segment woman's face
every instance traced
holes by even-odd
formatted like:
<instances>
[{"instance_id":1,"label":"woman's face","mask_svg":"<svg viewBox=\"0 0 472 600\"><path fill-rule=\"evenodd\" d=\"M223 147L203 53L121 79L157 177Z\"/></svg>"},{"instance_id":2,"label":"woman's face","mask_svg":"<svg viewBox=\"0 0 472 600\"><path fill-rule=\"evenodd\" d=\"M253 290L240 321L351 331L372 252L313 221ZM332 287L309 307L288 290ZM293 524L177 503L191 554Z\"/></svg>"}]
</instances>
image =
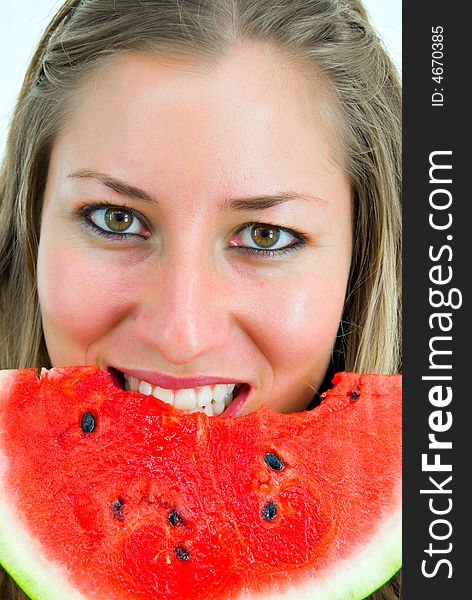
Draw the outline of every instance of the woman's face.
<instances>
[{"instance_id":1,"label":"woman's face","mask_svg":"<svg viewBox=\"0 0 472 600\"><path fill-rule=\"evenodd\" d=\"M329 95L321 82L317 87L297 69L268 48L239 48L214 67L173 62L136 54L123 55L88 82L78 97L71 116L54 145L48 175L42 219L38 263L38 287L46 342L53 366L97 363L104 370L125 375L126 386L175 402L178 407L204 406L211 412L233 416L251 412L263 405L284 413L306 408L326 373L342 312L351 258L352 236L352 206L350 185L336 158L334 139L323 125L320 113L329 111Z\"/></svg>"}]
</instances>

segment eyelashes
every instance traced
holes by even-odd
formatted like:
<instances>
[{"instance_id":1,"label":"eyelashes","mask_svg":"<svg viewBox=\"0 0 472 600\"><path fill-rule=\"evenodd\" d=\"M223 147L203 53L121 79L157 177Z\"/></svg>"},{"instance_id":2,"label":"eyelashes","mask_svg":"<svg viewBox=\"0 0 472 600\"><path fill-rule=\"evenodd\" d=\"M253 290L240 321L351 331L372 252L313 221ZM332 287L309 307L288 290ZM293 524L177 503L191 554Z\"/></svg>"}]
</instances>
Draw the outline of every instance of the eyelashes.
<instances>
[{"instance_id":1,"label":"eyelashes","mask_svg":"<svg viewBox=\"0 0 472 600\"><path fill-rule=\"evenodd\" d=\"M120 206L102 203L94 205L86 205L79 210L79 216L84 226L94 234L109 240L123 240L133 238L139 238L145 240L149 238L151 234L151 229L150 225L144 217L125 206Z\"/></svg>"},{"instance_id":2,"label":"eyelashes","mask_svg":"<svg viewBox=\"0 0 472 600\"><path fill-rule=\"evenodd\" d=\"M239 228L229 243L229 247L235 249L249 255L262 256L268 258L272 258L284 256L289 254L300 248L308 243L308 237L303 233L269 223L251 222L243 225Z\"/></svg>"},{"instance_id":3,"label":"eyelashes","mask_svg":"<svg viewBox=\"0 0 472 600\"><path fill-rule=\"evenodd\" d=\"M228 243L228 250L235 251L250 256L268 259L282 258L300 249L309 243L309 238L305 233L270 223L256 222L251 222L242 224L231 236ZM143 215L124 205L117 205L103 202L98 204L88 204L79 209L78 216L82 225L92 234L108 241L147 241L152 235L152 229L148 221Z\"/></svg>"}]
</instances>

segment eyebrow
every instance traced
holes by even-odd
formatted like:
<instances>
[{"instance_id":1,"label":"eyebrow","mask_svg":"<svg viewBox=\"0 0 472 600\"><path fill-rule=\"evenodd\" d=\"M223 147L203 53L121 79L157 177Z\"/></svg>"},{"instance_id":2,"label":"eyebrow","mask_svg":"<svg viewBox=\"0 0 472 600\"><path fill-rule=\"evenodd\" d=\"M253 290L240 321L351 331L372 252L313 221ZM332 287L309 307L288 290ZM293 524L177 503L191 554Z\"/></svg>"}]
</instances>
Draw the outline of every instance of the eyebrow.
<instances>
[{"instance_id":1,"label":"eyebrow","mask_svg":"<svg viewBox=\"0 0 472 600\"><path fill-rule=\"evenodd\" d=\"M147 193L139 188L130 185L125 182L105 174L91 170L85 169L81 169L68 175L71 178L90 178L98 180L99 182L121 195L131 198L153 203L155 200Z\"/></svg>"},{"instance_id":2,"label":"eyebrow","mask_svg":"<svg viewBox=\"0 0 472 600\"><path fill-rule=\"evenodd\" d=\"M280 204L292 201L314 201L326 205L326 201L310 194L301 194L293 192L285 192L277 194L272 194L229 199L224 202L220 212L230 211L239 212L264 210Z\"/></svg>"},{"instance_id":3,"label":"eyebrow","mask_svg":"<svg viewBox=\"0 0 472 600\"><path fill-rule=\"evenodd\" d=\"M229 212L233 212L258 211L265 210L274 206L292 201L314 201L323 205L327 204L326 200L310 194L301 194L293 192L284 192L276 194L266 194L254 196L226 199L220 209L220 213ZM133 186L123 181L106 174L87 169L80 169L67 176L73 178L91 178L96 180L123 196L151 203L156 203L155 199L142 189Z\"/></svg>"}]
</instances>

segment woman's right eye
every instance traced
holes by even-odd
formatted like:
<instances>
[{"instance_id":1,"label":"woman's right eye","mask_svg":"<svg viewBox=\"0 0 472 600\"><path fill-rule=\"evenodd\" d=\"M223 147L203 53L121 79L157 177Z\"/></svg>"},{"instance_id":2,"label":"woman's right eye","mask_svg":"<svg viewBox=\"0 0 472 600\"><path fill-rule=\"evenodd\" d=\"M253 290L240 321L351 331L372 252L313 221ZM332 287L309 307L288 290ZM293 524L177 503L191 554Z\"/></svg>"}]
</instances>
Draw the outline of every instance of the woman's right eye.
<instances>
[{"instance_id":1,"label":"woman's right eye","mask_svg":"<svg viewBox=\"0 0 472 600\"><path fill-rule=\"evenodd\" d=\"M121 239L131 236L138 236L144 238L149 237L150 233L149 229L137 215L130 209L120 206L87 206L81 212L86 220L88 225L92 227L96 233L108 237L117 237Z\"/></svg>"}]
</instances>

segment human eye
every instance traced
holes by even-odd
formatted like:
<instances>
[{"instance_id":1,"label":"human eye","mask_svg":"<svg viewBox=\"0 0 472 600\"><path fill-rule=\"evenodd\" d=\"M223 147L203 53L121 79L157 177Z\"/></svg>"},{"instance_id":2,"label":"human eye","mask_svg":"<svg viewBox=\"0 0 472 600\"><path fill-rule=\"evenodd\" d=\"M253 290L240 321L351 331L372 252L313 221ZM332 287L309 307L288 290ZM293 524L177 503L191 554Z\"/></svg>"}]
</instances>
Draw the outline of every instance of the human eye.
<instances>
[{"instance_id":1,"label":"human eye","mask_svg":"<svg viewBox=\"0 0 472 600\"><path fill-rule=\"evenodd\" d=\"M85 205L80 211L80 216L85 226L95 234L110 239L142 238L147 239L150 235L150 228L143 216L136 213L131 209L125 206L111 205L109 204Z\"/></svg>"},{"instance_id":2,"label":"human eye","mask_svg":"<svg viewBox=\"0 0 472 600\"><path fill-rule=\"evenodd\" d=\"M295 251L307 244L307 236L301 232L275 225L264 223L250 223L242 226L230 241L229 246L246 254L259 256L263 258L274 258L283 256Z\"/></svg>"}]
</instances>

